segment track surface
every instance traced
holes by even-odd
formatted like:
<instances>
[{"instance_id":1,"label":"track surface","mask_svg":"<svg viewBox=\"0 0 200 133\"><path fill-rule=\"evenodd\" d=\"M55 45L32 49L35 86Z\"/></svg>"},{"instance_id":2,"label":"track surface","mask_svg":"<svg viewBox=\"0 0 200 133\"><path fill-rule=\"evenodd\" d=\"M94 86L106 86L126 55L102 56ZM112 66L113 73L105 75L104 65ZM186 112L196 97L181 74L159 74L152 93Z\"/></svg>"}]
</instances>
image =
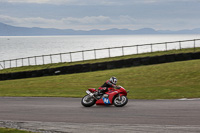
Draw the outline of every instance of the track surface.
<instances>
[{"instance_id":1,"label":"track surface","mask_svg":"<svg viewBox=\"0 0 200 133\"><path fill-rule=\"evenodd\" d=\"M128 104L122 108L118 108L113 106L95 106L88 108L82 106L80 102L82 100L79 98L61 98L27 97L0 97L0 126L9 126L9 122L17 127L27 129L42 129L54 132L58 131L61 132L91 132L96 131L103 132L101 131L111 132L115 131L116 132L166 132L200 132L200 99L170 100L129 100Z\"/></svg>"}]
</instances>

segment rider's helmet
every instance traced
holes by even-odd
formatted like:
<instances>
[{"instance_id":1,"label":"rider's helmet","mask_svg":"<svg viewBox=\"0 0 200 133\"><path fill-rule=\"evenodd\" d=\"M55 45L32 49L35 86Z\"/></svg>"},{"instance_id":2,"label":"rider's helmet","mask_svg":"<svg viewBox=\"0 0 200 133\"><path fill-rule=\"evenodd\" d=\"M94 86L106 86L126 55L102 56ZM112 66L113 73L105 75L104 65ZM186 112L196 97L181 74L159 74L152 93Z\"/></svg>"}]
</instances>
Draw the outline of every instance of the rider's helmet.
<instances>
[{"instance_id":1,"label":"rider's helmet","mask_svg":"<svg viewBox=\"0 0 200 133\"><path fill-rule=\"evenodd\" d=\"M112 77L108 80L113 84L116 85L117 81L117 78L116 77Z\"/></svg>"}]
</instances>

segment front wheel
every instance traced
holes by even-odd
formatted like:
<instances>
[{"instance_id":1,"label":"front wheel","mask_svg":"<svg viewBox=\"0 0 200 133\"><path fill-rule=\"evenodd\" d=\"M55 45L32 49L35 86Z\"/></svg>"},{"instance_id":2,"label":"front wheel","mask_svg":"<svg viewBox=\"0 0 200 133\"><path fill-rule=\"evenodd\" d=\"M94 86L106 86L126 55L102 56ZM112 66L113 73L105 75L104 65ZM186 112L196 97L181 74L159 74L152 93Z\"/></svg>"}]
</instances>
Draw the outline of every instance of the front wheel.
<instances>
[{"instance_id":1,"label":"front wheel","mask_svg":"<svg viewBox=\"0 0 200 133\"><path fill-rule=\"evenodd\" d=\"M94 105L96 102L96 100L92 97L89 95L87 95L83 97L81 101L81 104L86 107L90 107Z\"/></svg>"},{"instance_id":2,"label":"front wheel","mask_svg":"<svg viewBox=\"0 0 200 133\"><path fill-rule=\"evenodd\" d=\"M118 96L114 98L114 102L113 102L116 107L121 107L127 104L128 100L129 99L125 96L121 96L120 100Z\"/></svg>"}]
</instances>

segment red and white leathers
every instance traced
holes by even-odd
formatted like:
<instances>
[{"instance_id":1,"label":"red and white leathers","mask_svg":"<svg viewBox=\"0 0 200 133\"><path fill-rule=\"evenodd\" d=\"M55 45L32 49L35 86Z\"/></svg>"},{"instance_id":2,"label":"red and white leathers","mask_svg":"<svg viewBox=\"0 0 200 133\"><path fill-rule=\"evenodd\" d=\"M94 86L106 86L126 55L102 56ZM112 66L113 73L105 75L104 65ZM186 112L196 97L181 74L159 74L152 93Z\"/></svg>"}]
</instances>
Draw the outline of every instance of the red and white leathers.
<instances>
[{"instance_id":1,"label":"red and white leathers","mask_svg":"<svg viewBox=\"0 0 200 133\"><path fill-rule=\"evenodd\" d=\"M118 89L118 87L114 84L109 81L111 80L108 80L100 87L99 88L100 93L104 93L108 91L108 88L114 88Z\"/></svg>"}]
</instances>

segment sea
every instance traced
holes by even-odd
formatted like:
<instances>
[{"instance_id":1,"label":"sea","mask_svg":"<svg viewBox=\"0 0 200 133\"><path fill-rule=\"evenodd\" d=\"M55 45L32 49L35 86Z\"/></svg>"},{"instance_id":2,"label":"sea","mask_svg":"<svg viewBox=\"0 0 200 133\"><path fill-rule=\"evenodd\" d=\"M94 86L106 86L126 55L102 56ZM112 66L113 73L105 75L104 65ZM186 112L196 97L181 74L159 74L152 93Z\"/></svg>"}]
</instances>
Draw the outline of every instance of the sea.
<instances>
[{"instance_id":1,"label":"sea","mask_svg":"<svg viewBox=\"0 0 200 133\"><path fill-rule=\"evenodd\" d=\"M127 50L132 49L124 46L131 46L147 44L162 43L167 42L187 40L200 39L200 35L74 35L72 36L0 36L0 61L13 59L29 57L36 56L53 54L64 53L88 50L105 48L120 47L125 47L123 50ZM152 51L152 47L142 47L136 52L145 52ZM115 56L116 53L121 53L122 49L117 51L113 51L113 53L109 53L109 56ZM101 53L102 55L106 54L100 51L99 51L95 58L101 57ZM168 48L172 47L176 45L175 49L179 48L179 43L170 45ZM81 59L86 57L86 52L84 56L82 52ZM131 53L129 52L123 51L124 55ZM166 45L165 47L164 44L162 49L166 49ZM90 52L89 55L93 56ZM154 47L153 51L156 51ZM87 58L90 59L90 57Z\"/></svg>"}]
</instances>

